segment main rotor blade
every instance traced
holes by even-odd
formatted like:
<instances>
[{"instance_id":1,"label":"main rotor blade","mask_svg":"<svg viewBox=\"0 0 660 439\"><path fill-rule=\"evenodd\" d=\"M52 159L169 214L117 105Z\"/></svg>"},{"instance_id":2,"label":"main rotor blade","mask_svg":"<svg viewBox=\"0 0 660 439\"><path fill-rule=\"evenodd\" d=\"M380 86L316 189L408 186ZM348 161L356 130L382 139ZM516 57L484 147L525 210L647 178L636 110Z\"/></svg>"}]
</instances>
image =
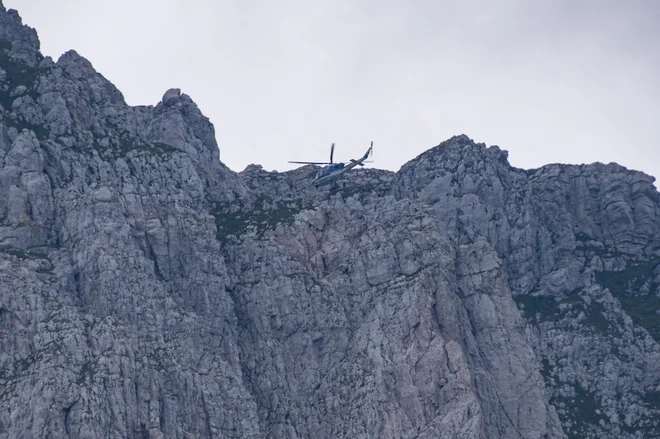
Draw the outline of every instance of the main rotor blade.
<instances>
[{"instance_id":1,"label":"main rotor blade","mask_svg":"<svg viewBox=\"0 0 660 439\"><path fill-rule=\"evenodd\" d=\"M288 161L288 163L300 164L304 164L321 165L330 164L332 163L324 162L314 162L296 161Z\"/></svg>"}]
</instances>

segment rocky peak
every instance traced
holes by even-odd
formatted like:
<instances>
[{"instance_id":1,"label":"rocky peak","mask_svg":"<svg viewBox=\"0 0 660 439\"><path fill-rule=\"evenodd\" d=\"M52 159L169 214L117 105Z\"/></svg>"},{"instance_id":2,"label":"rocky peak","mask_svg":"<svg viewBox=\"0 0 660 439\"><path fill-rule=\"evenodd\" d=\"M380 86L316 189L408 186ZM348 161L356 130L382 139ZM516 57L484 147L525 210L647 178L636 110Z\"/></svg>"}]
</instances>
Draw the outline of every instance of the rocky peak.
<instances>
[{"instance_id":1,"label":"rocky peak","mask_svg":"<svg viewBox=\"0 0 660 439\"><path fill-rule=\"evenodd\" d=\"M334 184L315 188L310 181L319 168L307 165L285 173L269 172L254 164L237 175L220 163L213 125L181 89L169 89L155 106L128 107L119 91L75 51L37 64L14 54L14 38L0 50L0 399L0 437L251 437L286 437L527 439L660 437L660 200L651 177L614 165L551 165L528 171L509 166L506 151L457 135L407 163L396 173L374 169L352 169ZM31 38L16 15L0 5L0 23L8 22L20 50Z\"/></svg>"},{"instance_id":2,"label":"rocky peak","mask_svg":"<svg viewBox=\"0 0 660 439\"><path fill-rule=\"evenodd\" d=\"M0 1L0 47L9 52L5 52L5 56L18 60L31 67L36 66L43 58L39 51L40 45L36 31L28 26L23 25L21 18L16 10L10 9L8 11Z\"/></svg>"},{"instance_id":3,"label":"rocky peak","mask_svg":"<svg viewBox=\"0 0 660 439\"><path fill-rule=\"evenodd\" d=\"M39 43L34 30L22 25L18 13L4 10L0 14L0 20L9 25L2 27L3 35L13 43L0 48L0 116L7 126L19 132L25 129L32 131L40 141L65 147L68 151L97 154L106 160L123 155L150 151L170 154L181 152L193 163L206 185L218 188L209 199L216 199L221 192L231 198L243 192L243 185L219 160L219 151L213 126L189 96L176 89L169 90L156 106L131 107L126 104L122 94L114 85L94 69L90 62L73 50L67 51L55 63L49 58L38 61L15 56L14 47L32 47L37 52Z\"/></svg>"},{"instance_id":4,"label":"rocky peak","mask_svg":"<svg viewBox=\"0 0 660 439\"><path fill-rule=\"evenodd\" d=\"M219 161L219 150L215 138L215 132L212 124L201 112L197 106L187 94L182 94L180 89L170 89L163 96L162 100L156 106L153 112L153 119L149 126L147 135L151 141L162 142L170 145L177 149L194 154L198 154L208 160ZM194 139L191 143L189 135Z\"/></svg>"},{"instance_id":5,"label":"rocky peak","mask_svg":"<svg viewBox=\"0 0 660 439\"><path fill-rule=\"evenodd\" d=\"M397 174L393 182L393 192L398 198L411 197L419 198L431 204L440 204L454 200L468 194L480 193L485 197L492 197L494 202L502 202L501 196L505 187L517 184L526 177L524 171L513 168L508 163L508 153L495 146L488 147L484 144L476 143L464 134L451 138L417 157L404 165Z\"/></svg>"},{"instance_id":6,"label":"rocky peak","mask_svg":"<svg viewBox=\"0 0 660 439\"><path fill-rule=\"evenodd\" d=\"M69 50L60 56L56 64L57 70L56 76L66 79L77 84L83 85L86 89L81 91L85 94L90 94L95 103L100 104L126 106L122 93L109 81L98 72L94 68L88 60L80 55L74 50ZM64 84L60 82L59 87L65 88Z\"/></svg>"}]
</instances>

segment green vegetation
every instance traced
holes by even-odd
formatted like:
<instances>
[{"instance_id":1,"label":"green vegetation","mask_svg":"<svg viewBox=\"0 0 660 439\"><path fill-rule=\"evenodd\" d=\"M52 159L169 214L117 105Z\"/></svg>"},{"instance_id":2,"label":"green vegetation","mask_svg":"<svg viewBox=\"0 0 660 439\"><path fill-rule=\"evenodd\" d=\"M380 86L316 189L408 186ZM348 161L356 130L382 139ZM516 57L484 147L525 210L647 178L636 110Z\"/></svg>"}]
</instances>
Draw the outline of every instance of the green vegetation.
<instances>
[{"instance_id":1,"label":"green vegetation","mask_svg":"<svg viewBox=\"0 0 660 439\"><path fill-rule=\"evenodd\" d=\"M660 309L660 298L656 295L650 295L646 296L640 296L634 297L626 296L618 297L622 307L631 318L635 325L645 328L655 340L660 342L660 315L658 312Z\"/></svg>"},{"instance_id":2,"label":"green vegetation","mask_svg":"<svg viewBox=\"0 0 660 439\"><path fill-rule=\"evenodd\" d=\"M153 153L159 154L175 152L179 150L167 144L160 142L153 142L149 144L150 146L146 149L149 151Z\"/></svg>"},{"instance_id":3,"label":"green vegetation","mask_svg":"<svg viewBox=\"0 0 660 439\"><path fill-rule=\"evenodd\" d=\"M11 42L0 38L0 68L5 71L5 82L8 86L0 90L0 104L9 113L15 98L9 94L18 87L22 86L26 87L26 94L36 100L38 96L36 90L39 77L47 73L50 69L41 69L30 66L19 60L10 56ZM118 129L119 139L113 146L121 153L125 154L131 151L145 152L158 155L175 151L176 149L163 143L151 143L135 137L126 131L120 132ZM25 129L33 131L39 140L45 140L50 136L50 132L46 127L29 122L22 117L16 119L8 117L5 113L0 122L7 126L16 128L19 132ZM94 148L101 150L106 149L95 143Z\"/></svg>"},{"instance_id":4,"label":"green vegetation","mask_svg":"<svg viewBox=\"0 0 660 439\"><path fill-rule=\"evenodd\" d=\"M532 323L553 322L569 316L577 317L580 312L584 313L585 319L581 322L592 328L597 332L604 333L610 329L610 324L605 315L605 309L603 305L595 301L591 301L589 305L580 298L579 294L579 290L575 290L563 297L524 295L515 296L514 299L520 308L522 308L526 320Z\"/></svg>"},{"instance_id":5,"label":"green vegetation","mask_svg":"<svg viewBox=\"0 0 660 439\"><path fill-rule=\"evenodd\" d=\"M619 301L625 312L630 315L635 325L645 328L656 340L660 340L660 286L654 280L654 270L660 263L660 257L649 261L630 263L626 269L614 272L602 272L595 275L597 282L611 292ZM602 303L592 299L588 304L579 296L583 293L578 289L565 295L556 297L524 295L513 298L523 310L525 318L532 323L551 322L570 317L577 317L583 314L581 322L585 326L600 334L610 334L618 328L614 321L608 320L606 307ZM554 396L550 401L556 408L569 438L574 439L591 436L596 437L601 422L609 422L601 407L598 397L579 385L575 385L575 397ZM630 433L641 434L645 437L657 437L660 432L660 422L653 412L636 420L633 426L620 425L620 428ZM657 414L660 409L660 391L652 390L638 395L640 403ZM550 365L549 359L542 359L542 374L549 388L556 388L556 373ZM588 246L582 249L609 256L625 256L621 253L609 251L608 249ZM576 235L576 240L585 242L591 239L585 235Z\"/></svg>"},{"instance_id":6,"label":"green vegetation","mask_svg":"<svg viewBox=\"0 0 660 439\"><path fill-rule=\"evenodd\" d=\"M545 358L541 360L542 366L541 373L545 380L547 385L552 388L552 381L551 383L552 373L551 374L552 369L550 363L548 359Z\"/></svg>"},{"instance_id":7,"label":"green vegetation","mask_svg":"<svg viewBox=\"0 0 660 439\"><path fill-rule=\"evenodd\" d=\"M75 383L79 385L91 384L95 375L98 371L99 361L99 357L94 357L83 364L78 377Z\"/></svg>"},{"instance_id":8,"label":"green vegetation","mask_svg":"<svg viewBox=\"0 0 660 439\"><path fill-rule=\"evenodd\" d=\"M133 151L138 153L143 152L148 154L159 155L175 152L178 150L167 144L160 142L149 142L134 135L111 122L107 122L108 126L112 128L117 138L112 138L111 142L109 146L102 146L99 141L95 139L93 147L98 151L102 151L112 153L113 151L125 155ZM83 152L81 150L77 152Z\"/></svg>"},{"instance_id":9,"label":"green vegetation","mask_svg":"<svg viewBox=\"0 0 660 439\"><path fill-rule=\"evenodd\" d=\"M639 290L646 284L652 281L654 268L660 263L660 258L655 260L634 264L623 270L612 272L601 272L596 274L596 281L603 286L607 288L614 294L623 294L630 293L634 294L635 290Z\"/></svg>"},{"instance_id":10,"label":"green vegetation","mask_svg":"<svg viewBox=\"0 0 660 439\"><path fill-rule=\"evenodd\" d=\"M270 197L261 196L252 202L245 205L236 206L228 205L217 206L212 213L216 220L217 238L224 241L231 235L238 237L248 232L249 229L254 229L258 236L262 236L266 230L273 230L280 224L293 224L295 215L306 209L312 208L308 206L303 206L302 200L286 201L273 201Z\"/></svg>"},{"instance_id":11,"label":"green vegetation","mask_svg":"<svg viewBox=\"0 0 660 439\"><path fill-rule=\"evenodd\" d=\"M0 400L4 400L5 398L13 393L16 381L29 375L38 373L38 370L34 370L35 366L38 368L40 364L46 362L62 355L63 349L63 344L61 340L57 339L48 343L41 348L21 358L15 360L6 367L0 370Z\"/></svg>"},{"instance_id":12,"label":"green vegetation","mask_svg":"<svg viewBox=\"0 0 660 439\"><path fill-rule=\"evenodd\" d=\"M578 233L576 233L575 236L576 241L585 242L592 241L593 239L588 235L584 233L580 232Z\"/></svg>"},{"instance_id":13,"label":"green vegetation","mask_svg":"<svg viewBox=\"0 0 660 439\"><path fill-rule=\"evenodd\" d=\"M339 188L334 188L330 190L330 194L333 195L336 193L341 193L342 198L346 199L354 196L358 194L369 194L373 192L377 188L377 184L366 184L364 185L350 184Z\"/></svg>"},{"instance_id":14,"label":"green vegetation","mask_svg":"<svg viewBox=\"0 0 660 439\"><path fill-rule=\"evenodd\" d=\"M589 432L594 432L592 426L596 426L602 420L607 422L608 418L604 414L600 405L596 400L592 393L577 384L574 388L575 393L575 397L553 397L550 403L557 407L563 423L569 422L572 427L565 429L569 439L578 439L587 437Z\"/></svg>"},{"instance_id":15,"label":"green vegetation","mask_svg":"<svg viewBox=\"0 0 660 439\"><path fill-rule=\"evenodd\" d=\"M607 333L610 329L610 323L605 316L605 307L600 303L592 300L590 306L583 302L581 304L586 317L582 322L586 325L592 328L599 333Z\"/></svg>"},{"instance_id":16,"label":"green vegetation","mask_svg":"<svg viewBox=\"0 0 660 439\"><path fill-rule=\"evenodd\" d=\"M30 260L39 259L47 259L47 255L43 253L29 250L18 249L14 248L10 248L5 250L6 253L18 257L22 259L32 259Z\"/></svg>"},{"instance_id":17,"label":"green vegetation","mask_svg":"<svg viewBox=\"0 0 660 439\"><path fill-rule=\"evenodd\" d=\"M644 327L656 341L660 341L660 306L659 285L653 281L653 270L660 262L660 258L649 261L630 265L624 270L613 272L604 272L596 273L596 281L602 286L608 289L619 301L623 309L631 318L636 326Z\"/></svg>"},{"instance_id":18,"label":"green vegetation","mask_svg":"<svg viewBox=\"0 0 660 439\"><path fill-rule=\"evenodd\" d=\"M9 41L0 39L0 67L6 72L5 82L11 85L8 90L0 90L0 104L5 110L10 111L14 98L10 96L10 91L19 86L25 86L29 95L36 99L34 91L37 80L45 71L27 65L22 62L11 57L7 51L12 47ZM20 131L27 129L34 131L39 140L44 140L49 136L49 132L45 127L33 124L24 120L15 120L5 117L2 121L5 125L14 127Z\"/></svg>"},{"instance_id":19,"label":"green vegetation","mask_svg":"<svg viewBox=\"0 0 660 439\"><path fill-rule=\"evenodd\" d=\"M610 259L620 257L629 257L630 255L620 250L605 246L594 238L584 233L580 232L573 235L577 243L577 250L583 252L585 256L597 256L604 259Z\"/></svg>"},{"instance_id":20,"label":"green vegetation","mask_svg":"<svg viewBox=\"0 0 660 439\"><path fill-rule=\"evenodd\" d=\"M131 151L144 152L151 154L160 155L177 151L176 149L171 146L164 143L157 142L153 143L137 138L129 138L129 133L122 133L120 142L118 146L118 150L125 155Z\"/></svg>"},{"instance_id":21,"label":"green vegetation","mask_svg":"<svg viewBox=\"0 0 660 439\"><path fill-rule=\"evenodd\" d=\"M654 270L660 262L660 257L650 261L631 263L626 269L615 272L602 272L596 274L596 281L611 292L620 302L622 307L631 317L635 324L646 329L656 340L660 340L660 298L658 294L660 287L654 280ZM592 299L588 305L581 297L579 289L559 298L527 295L515 297L516 302L523 307L526 320L537 323L557 320L567 317L576 317L582 313L584 317L580 322L597 333L610 334L617 326L607 318L605 305ZM596 396L580 385L575 385L575 397L554 396L550 402L556 407L567 434L570 439L594 436L598 434L598 425L603 422L609 422ZM633 426L620 425L620 428L630 433L642 434L646 437L657 437L660 430L660 423L655 415L651 414L636 420ZM650 410L660 411L660 391L652 390L639 395L640 403ZM555 388L556 375L548 359L542 359L542 374L549 388Z\"/></svg>"},{"instance_id":22,"label":"green vegetation","mask_svg":"<svg viewBox=\"0 0 660 439\"><path fill-rule=\"evenodd\" d=\"M660 410L660 391L647 391L642 397L642 401L651 409Z\"/></svg>"},{"instance_id":23,"label":"green vegetation","mask_svg":"<svg viewBox=\"0 0 660 439\"><path fill-rule=\"evenodd\" d=\"M534 296L530 294L526 294L513 297L518 306L523 310L525 318L529 321L539 323L558 320L560 317L560 310L558 301L556 301L554 297L546 296Z\"/></svg>"},{"instance_id":24,"label":"green vegetation","mask_svg":"<svg viewBox=\"0 0 660 439\"><path fill-rule=\"evenodd\" d=\"M15 120L8 118L4 118L1 122L7 126L16 128L20 133L23 129L27 129L33 131L39 140L43 140L47 139L50 133L48 129L43 126L30 123L23 120Z\"/></svg>"},{"instance_id":25,"label":"green vegetation","mask_svg":"<svg viewBox=\"0 0 660 439\"><path fill-rule=\"evenodd\" d=\"M631 434L642 434L641 438L655 438L660 437L660 418L655 413L651 413L647 414L643 414L629 426L625 424L620 425L623 430ZM642 404L644 404L648 409L656 411L660 410L660 392L656 391L650 391L638 396L639 396Z\"/></svg>"},{"instance_id":26,"label":"green vegetation","mask_svg":"<svg viewBox=\"0 0 660 439\"><path fill-rule=\"evenodd\" d=\"M13 88L22 85L29 89L30 89L35 85L36 81L42 72L37 68L31 67L25 64L21 61L13 58L8 54L12 44L9 41L0 39L0 66L6 73L6 81L12 84Z\"/></svg>"},{"instance_id":27,"label":"green vegetation","mask_svg":"<svg viewBox=\"0 0 660 439\"><path fill-rule=\"evenodd\" d=\"M550 403L556 408L569 439L575 439L587 437L589 432L593 435L595 429L601 421L609 422L594 394L581 386L579 383L573 386L574 392L574 397L555 396L551 396ZM554 382L554 377L548 359L542 359L542 374L549 389L554 389L558 388Z\"/></svg>"}]
</instances>

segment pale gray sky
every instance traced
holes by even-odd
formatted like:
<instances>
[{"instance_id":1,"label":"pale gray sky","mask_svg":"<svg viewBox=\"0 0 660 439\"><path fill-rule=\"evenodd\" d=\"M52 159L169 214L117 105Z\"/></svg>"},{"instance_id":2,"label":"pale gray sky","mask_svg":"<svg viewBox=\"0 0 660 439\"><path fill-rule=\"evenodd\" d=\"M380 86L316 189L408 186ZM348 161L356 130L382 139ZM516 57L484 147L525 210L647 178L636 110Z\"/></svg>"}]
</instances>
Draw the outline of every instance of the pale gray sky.
<instances>
[{"instance_id":1,"label":"pale gray sky","mask_svg":"<svg viewBox=\"0 0 660 439\"><path fill-rule=\"evenodd\" d=\"M177 87L188 93L215 125L222 161L238 172L250 163L259 163L269 170L292 169L287 160L326 160L331 142L337 142L336 160L360 156L374 139L375 143L374 167L396 170L413 157L455 134L465 133L476 141L505 148L514 167L530 168L556 162L570 163L615 162L660 177L660 0L438 0L434 1L352 0L232 0L4 0L5 7L17 9L27 24L37 29L44 54L56 58L72 48L91 61L95 68L118 87L131 105L156 104L167 89Z\"/></svg>"}]
</instances>

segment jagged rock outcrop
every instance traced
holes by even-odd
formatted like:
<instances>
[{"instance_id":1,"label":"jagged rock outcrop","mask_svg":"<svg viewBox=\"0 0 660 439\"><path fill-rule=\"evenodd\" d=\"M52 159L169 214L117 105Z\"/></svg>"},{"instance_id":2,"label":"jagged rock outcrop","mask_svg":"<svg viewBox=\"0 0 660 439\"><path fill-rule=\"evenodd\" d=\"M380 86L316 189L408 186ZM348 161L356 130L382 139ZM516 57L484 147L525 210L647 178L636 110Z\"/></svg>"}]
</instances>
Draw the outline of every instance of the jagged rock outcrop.
<instances>
[{"instance_id":1,"label":"jagged rock outcrop","mask_svg":"<svg viewBox=\"0 0 660 439\"><path fill-rule=\"evenodd\" d=\"M315 189L308 181L317 170L307 166L287 173L271 173L252 165L238 175L221 164L213 128L188 95L169 89L156 106L128 107L119 91L78 54L70 50L56 62L40 55L37 33L0 5L0 438L382 437L387 438L636 438L660 436L660 198L651 177L616 165L551 165L527 171L510 167L506 152L459 135L420 155L395 173L370 169L353 171L336 184Z\"/></svg>"}]
</instances>

